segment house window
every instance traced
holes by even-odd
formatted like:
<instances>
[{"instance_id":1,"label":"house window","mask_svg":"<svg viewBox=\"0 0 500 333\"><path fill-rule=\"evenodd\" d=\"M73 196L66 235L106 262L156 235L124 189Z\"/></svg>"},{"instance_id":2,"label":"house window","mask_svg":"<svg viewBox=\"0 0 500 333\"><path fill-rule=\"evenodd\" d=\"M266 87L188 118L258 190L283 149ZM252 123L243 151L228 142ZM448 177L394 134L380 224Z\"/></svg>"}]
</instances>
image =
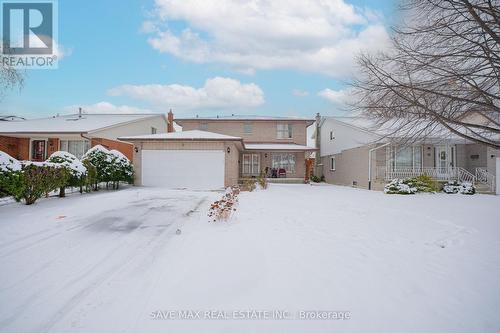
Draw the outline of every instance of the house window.
<instances>
[{"instance_id":1,"label":"house window","mask_svg":"<svg viewBox=\"0 0 500 333\"><path fill-rule=\"evenodd\" d=\"M157 134L157 128L153 127L151 127L151 134Z\"/></svg>"},{"instance_id":2,"label":"house window","mask_svg":"<svg viewBox=\"0 0 500 333\"><path fill-rule=\"evenodd\" d=\"M258 154L243 154L243 171L242 169L243 174L248 175L258 175L260 172L260 155Z\"/></svg>"},{"instance_id":3,"label":"house window","mask_svg":"<svg viewBox=\"0 0 500 333\"><path fill-rule=\"evenodd\" d=\"M204 131L208 131L208 123L200 123L199 126L199 130Z\"/></svg>"},{"instance_id":4,"label":"house window","mask_svg":"<svg viewBox=\"0 0 500 333\"><path fill-rule=\"evenodd\" d=\"M295 171L296 159L294 154L273 154L272 157L272 168L278 169L282 168L286 170L287 172L291 173L295 173Z\"/></svg>"},{"instance_id":5,"label":"house window","mask_svg":"<svg viewBox=\"0 0 500 333\"><path fill-rule=\"evenodd\" d=\"M292 137L292 124L277 124L277 138L280 139L291 139Z\"/></svg>"},{"instance_id":6,"label":"house window","mask_svg":"<svg viewBox=\"0 0 500 333\"><path fill-rule=\"evenodd\" d=\"M247 134L251 134L253 131L253 124L249 123L245 123L244 126L244 133Z\"/></svg>"},{"instance_id":7,"label":"house window","mask_svg":"<svg viewBox=\"0 0 500 333\"><path fill-rule=\"evenodd\" d=\"M392 155L392 163L393 169L420 169L422 166L422 146L412 146L410 147L393 147L391 155Z\"/></svg>"},{"instance_id":8,"label":"house window","mask_svg":"<svg viewBox=\"0 0 500 333\"><path fill-rule=\"evenodd\" d=\"M335 171L336 169L336 159L333 155L333 157L331 157L330 162L330 169L331 171Z\"/></svg>"},{"instance_id":9,"label":"house window","mask_svg":"<svg viewBox=\"0 0 500 333\"><path fill-rule=\"evenodd\" d=\"M330 140L334 140L335 138L335 136L334 131L330 131Z\"/></svg>"},{"instance_id":10,"label":"house window","mask_svg":"<svg viewBox=\"0 0 500 333\"><path fill-rule=\"evenodd\" d=\"M86 140L61 140L60 143L60 150L68 152L74 155L78 158L81 159L85 153L86 152L90 149L90 141Z\"/></svg>"}]
</instances>

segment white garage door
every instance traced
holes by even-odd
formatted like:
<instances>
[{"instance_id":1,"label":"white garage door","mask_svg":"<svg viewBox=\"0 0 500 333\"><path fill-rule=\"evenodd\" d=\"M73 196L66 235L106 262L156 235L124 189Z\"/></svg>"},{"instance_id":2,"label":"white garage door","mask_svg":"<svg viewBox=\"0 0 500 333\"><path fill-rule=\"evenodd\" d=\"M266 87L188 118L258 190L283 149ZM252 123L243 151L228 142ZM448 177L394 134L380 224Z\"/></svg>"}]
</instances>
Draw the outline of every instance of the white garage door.
<instances>
[{"instance_id":1,"label":"white garage door","mask_svg":"<svg viewBox=\"0 0 500 333\"><path fill-rule=\"evenodd\" d=\"M225 156L223 151L205 150L142 150L142 186L149 186L175 188L204 189L218 189L224 187Z\"/></svg>"}]
</instances>

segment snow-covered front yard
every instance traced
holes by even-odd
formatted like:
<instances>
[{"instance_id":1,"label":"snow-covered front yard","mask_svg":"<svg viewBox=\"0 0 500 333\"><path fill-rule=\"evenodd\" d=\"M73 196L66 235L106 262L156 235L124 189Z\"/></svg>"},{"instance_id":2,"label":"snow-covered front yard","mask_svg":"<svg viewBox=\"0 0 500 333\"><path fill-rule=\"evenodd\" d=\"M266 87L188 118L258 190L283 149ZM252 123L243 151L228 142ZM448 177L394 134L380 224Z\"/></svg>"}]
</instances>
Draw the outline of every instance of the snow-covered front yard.
<instances>
[{"instance_id":1,"label":"snow-covered front yard","mask_svg":"<svg viewBox=\"0 0 500 333\"><path fill-rule=\"evenodd\" d=\"M335 186L273 185L267 190L241 194L238 210L229 222L208 223L206 213L210 203L220 197L221 193L178 191L138 188L42 200L31 206L16 204L0 206L0 332L330 332L500 332L500 197L481 195L427 195L399 196ZM336 311L347 311L351 319L300 320L301 311L327 311L307 313L332 315ZM180 310L192 310L203 319L182 320ZM247 316L269 320L241 320ZM272 320L279 314L288 319Z\"/></svg>"}]
</instances>

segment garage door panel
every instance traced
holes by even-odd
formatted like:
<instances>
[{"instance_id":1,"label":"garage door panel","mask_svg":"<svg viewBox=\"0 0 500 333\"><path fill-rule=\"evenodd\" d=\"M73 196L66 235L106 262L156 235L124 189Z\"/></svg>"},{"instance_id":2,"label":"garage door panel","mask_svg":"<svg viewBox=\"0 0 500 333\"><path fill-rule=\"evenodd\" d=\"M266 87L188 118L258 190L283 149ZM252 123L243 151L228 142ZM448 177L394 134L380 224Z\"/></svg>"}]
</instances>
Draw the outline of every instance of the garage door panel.
<instances>
[{"instance_id":1,"label":"garage door panel","mask_svg":"<svg viewBox=\"0 0 500 333\"><path fill-rule=\"evenodd\" d=\"M225 158L224 152L219 150L142 150L142 157L141 176L143 186L149 186L173 188L208 189L216 189L224 187L224 180Z\"/></svg>"}]
</instances>

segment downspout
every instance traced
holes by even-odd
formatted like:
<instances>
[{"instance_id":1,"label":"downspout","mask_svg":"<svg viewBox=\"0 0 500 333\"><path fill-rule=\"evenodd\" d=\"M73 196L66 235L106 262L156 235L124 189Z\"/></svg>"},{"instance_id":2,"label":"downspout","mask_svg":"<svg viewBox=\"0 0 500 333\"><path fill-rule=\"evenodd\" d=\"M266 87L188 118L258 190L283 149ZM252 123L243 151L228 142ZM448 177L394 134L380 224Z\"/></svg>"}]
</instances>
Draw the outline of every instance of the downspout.
<instances>
[{"instance_id":1,"label":"downspout","mask_svg":"<svg viewBox=\"0 0 500 333\"><path fill-rule=\"evenodd\" d=\"M368 190L371 190L372 172L372 166L371 168L372 162L371 164L372 157L372 153L377 150L379 149L387 146L390 145L390 142L389 142L380 146L370 149L369 152L368 171Z\"/></svg>"}]
</instances>

